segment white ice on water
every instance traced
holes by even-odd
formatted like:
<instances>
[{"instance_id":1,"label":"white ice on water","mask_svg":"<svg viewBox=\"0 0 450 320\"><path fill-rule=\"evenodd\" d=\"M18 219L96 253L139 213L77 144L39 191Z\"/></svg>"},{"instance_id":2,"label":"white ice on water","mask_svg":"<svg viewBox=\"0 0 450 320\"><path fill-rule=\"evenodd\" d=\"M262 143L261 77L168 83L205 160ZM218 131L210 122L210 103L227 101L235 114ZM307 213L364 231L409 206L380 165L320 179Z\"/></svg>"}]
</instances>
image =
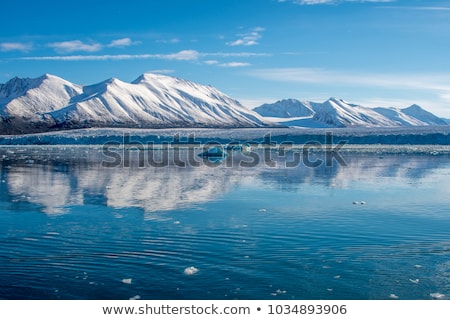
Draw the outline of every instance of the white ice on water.
<instances>
[{"instance_id":1,"label":"white ice on water","mask_svg":"<svg viewBox=\"0 0 450 320\"><path fill-rule=\"evenodd\" d=\"M445 297L445 295L441 293L430 293L430 297L434 299L444 299Z\"/></svg>"},{"instance_id":2,"label":"white ice on water","mask_svg":"<svg viewBox=\"0 0 450 320\"><path fill-rule=\"evenodd\" d=\"M188 276L196 274L199 270L200 269L198 269L193 266L189 267L188 267L184 269L184 274Z\"/></svg>"}]
</instances>

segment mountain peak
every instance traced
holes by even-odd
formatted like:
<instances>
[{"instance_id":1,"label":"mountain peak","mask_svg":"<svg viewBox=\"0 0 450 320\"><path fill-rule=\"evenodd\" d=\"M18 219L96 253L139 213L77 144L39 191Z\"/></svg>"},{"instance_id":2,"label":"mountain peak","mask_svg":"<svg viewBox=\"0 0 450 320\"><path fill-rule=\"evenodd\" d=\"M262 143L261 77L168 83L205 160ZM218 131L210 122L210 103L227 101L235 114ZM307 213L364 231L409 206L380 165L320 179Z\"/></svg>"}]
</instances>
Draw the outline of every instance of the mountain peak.
<instances>
[{"instance_id":1,"label":"mountain peak","mask_svg":"<svg viewBox=\"0 0 450 320\"><path fill-rule=\"evenodd\" d=\"M417 104L412 104L412 105L406 108L402 109L403 110L423 110L425 111L422 107Z\"/></svg>"},{"instance_id":2,"label":"mountain peak","mask_svg":"<svg viewBox=\"0 0 450 320\"><path fill-rule=\"evenodd\" d=\"M43 76L36 78L21 78L16 76L4 84L0 84L0 97L2 98L13 99L26 93L28 90L39 86L44 80Z\"/></svg>"},{"instance_id":3,"label":"mountain peak","mask_svg":"<svg viewBox=\"0 0 450 320\"><path fill-rule=\"evenodd\" d=\"M144 82L149 82L166 80L171 79L178 79L173 77L160 74L152 73L142 73L137 79L132 82L132 84L138 84Z\"/></svg>"}]
</instances>

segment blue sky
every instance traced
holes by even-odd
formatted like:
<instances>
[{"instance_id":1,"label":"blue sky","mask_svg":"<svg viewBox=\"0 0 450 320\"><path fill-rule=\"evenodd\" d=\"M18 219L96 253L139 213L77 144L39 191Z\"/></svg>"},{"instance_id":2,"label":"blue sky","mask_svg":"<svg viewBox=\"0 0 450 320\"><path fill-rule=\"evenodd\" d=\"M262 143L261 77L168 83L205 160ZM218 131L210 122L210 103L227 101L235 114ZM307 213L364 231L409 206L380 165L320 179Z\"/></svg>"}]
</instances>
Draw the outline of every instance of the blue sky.
<instances>
[{"instance_id":1,"label":"blue sky","mask_svg":"<svg viewBox=\"0 0 450 320\"><path fill-rule=\"evenodd\" d=\"M302 100L323 101L332 96L369 106L391 106L404 107L417 103L441 116L450 118L450 1L392 0L225 0L104 1L46 2L24 0L3 2L0 23L0 84L15 76L35 78L45 73L50 73L79 84L92 84L113 77L126 81L132 81L144 72L158 72L214 86L250 107L284 98L296 98Z\"/></svg>"}]
</instances>

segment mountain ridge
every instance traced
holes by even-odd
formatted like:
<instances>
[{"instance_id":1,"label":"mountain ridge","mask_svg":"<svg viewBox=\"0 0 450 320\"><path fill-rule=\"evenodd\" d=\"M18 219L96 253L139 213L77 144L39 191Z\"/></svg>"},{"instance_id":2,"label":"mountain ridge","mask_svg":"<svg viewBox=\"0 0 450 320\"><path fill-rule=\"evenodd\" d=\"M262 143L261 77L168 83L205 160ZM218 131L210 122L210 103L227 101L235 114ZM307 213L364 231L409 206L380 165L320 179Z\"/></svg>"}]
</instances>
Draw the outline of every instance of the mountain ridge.
<instances>
[{"instance_id":1,"label":"mountain ridge","mask_svg":"<svg viewBox=\"0 0 450 320\"><path fill-rule=\"evenodd\" d=\"M73 129L93 127L154 128L195 127L215 128L262 127L278 126L265 120L255 112L244 107L240 103L211 86L202 85L184 79L155 74L145 73L129 84L114 77L92 85L81 86L52 75L46 74L38 78L30 79L13 78L5 84L0 85L0 133L7 134L32 133L66 129Z\"/></svg>"},{"instance_id":2,"label":"mountain ridge","mask_svg":"<svg viewBox=\"0 0 450 320\"><path fill-rule=\"evenodd\" d=\"M253 109L256 112L267 119L288 126L324 128L367 127L385 127L410 126L447 125L445 119L440 118L416 104L414 104L406 108L387 108L383 107L371 108L356 104L350 103L342 99L332 97L321 103L309 101L302 101L294 99L287 99L279 100L271 104L264 104ZM311 109L311 114L302 116L298 114L298 109L302 107Z\"/></svg>"}]
</instances>

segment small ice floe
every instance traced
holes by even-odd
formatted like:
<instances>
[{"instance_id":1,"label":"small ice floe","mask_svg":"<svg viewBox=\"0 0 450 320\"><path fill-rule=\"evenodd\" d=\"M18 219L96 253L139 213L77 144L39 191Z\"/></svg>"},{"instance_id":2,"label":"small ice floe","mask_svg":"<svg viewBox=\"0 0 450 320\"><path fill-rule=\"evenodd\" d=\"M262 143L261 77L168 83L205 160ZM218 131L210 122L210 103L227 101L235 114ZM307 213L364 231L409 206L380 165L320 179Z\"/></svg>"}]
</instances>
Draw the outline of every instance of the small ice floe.
<instances>
[{"instance_id":1,"label":"small ice floe","mask_svg":"<svg viewBox=\"0 0 450 320\"><path fill-rule=\"evenodd\" d=\"M136 295L128 299L131 300L140 300L141 298L141 296L140 295Z\"/></svg>"},{"instance_id":2,"label":"small ice floe","mask_svg":"<svg viewBox=\"0 0 450 320\"><path fill-rule=\"evenodd\" d=\"M172 223L176 225L180 224L180 221L175 221Z\"/></svg>"},{"instance_id":3,"label":"small ice floe","mask_svg":"<svg viewBox=\"0 0 450 320\"><path fill-rule=\"evenodd\" d=\"M389 298L394 299L398 299L399 297L398 296L394 294L390 294Z\"/></svg>"},{"instance_id":4,"label":"small ice floe","mask_svg":"<svg viewBox=\"0 0 450 320\"><path fill-rule=\"evenodd\" d=\"M334 290L331 288L327 288L327 291L332 292Z\"/></svg>"},{"instance_id":5,"label":"small ice floe","mask_svg":"<svg viewBox=\"0 0 450 320\"><path fill-rule=\"evenodd\" d=\"M198 269L193 266L189 267L188 267L184 269L184 274L188 276L196 274L199 270L200 269Z\"/></svg>"},{"instance_id":6,"label":"small ice floe","mask_svg":"<svg viewBox=\"0 0 450 320\"><path fill-rule=\"evenodd\" d=\"M122 279L122 283L127 284L131 284L132 282L132 278L124 278L126 279Z\"/></svg>"},{"instance_id":7,"label":"small ice floe","mask_svg":"<svg viewBox=\"0 0 450 320\"><path fill-rule=\"evenodd\" d=\"M430 293L430 297L434 299L441 299L445 298L445 295L441 293Z\"/></svg>"},{"instance_id":8,"label":"small ice floe","mask_svg":"<svg viewBox=\"0 0 450 320\"><path fill-rule=\"evenodd\" d=\"M419 279L409 279L410 282L416 284L420 283L419 282Z\"/></svg>"},{"instance_id":9,"label":"small ice floe","mask_svg":"<svg viewBox=\"0 0 450 320\"><path fill-rule=\"evenodd\" d=\"M423 267L421 266L423 265L419 265L417 264L413 266L418 269Z\"/></svg>"},{"instance_id":10,"label":"small ice floe","mask_svg":"<svg viewBox=\"0 0 450 320\"><path fill-rule=\"evenodd\" d=\"M264 208L260 208L262 209L259 209L259 212L263 213L268 211Z\"/></svg>"},{"instance_id":11,"label":"small ice floe","mask_svg":"<svg viewBox=\"0 0 450 320\"><path fill-rule=\"evenodd\" d=\"M334 275L334 279L339 279L342 277L340 275L336 275L335 277Z\"/></svg>"},{"instance_id":12,"label":"small ice floe","mask_svg":"<svg viewBox=\"0 0 450 320\"><path fill-rule=\"evenodd\" d=\"M107 184L106 189L112 189L113 187L109 185L108 186Z\"/></svg>"}]
</instances>

